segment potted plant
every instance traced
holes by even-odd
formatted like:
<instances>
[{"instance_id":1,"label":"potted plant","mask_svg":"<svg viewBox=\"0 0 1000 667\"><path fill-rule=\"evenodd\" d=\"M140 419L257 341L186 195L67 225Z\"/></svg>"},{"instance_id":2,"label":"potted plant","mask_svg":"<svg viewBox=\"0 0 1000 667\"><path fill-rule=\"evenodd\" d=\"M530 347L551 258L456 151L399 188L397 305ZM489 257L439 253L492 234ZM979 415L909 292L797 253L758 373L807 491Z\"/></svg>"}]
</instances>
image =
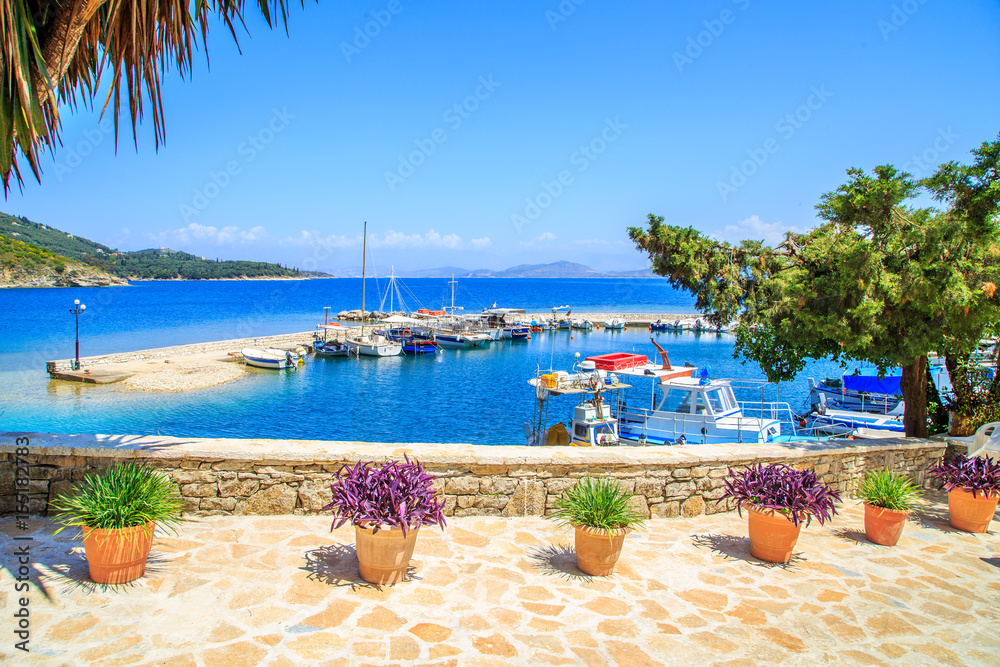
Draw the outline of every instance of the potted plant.
<instances>
[{"instance_id":1,"label":"potted plant","mask_svg":"<svg viewBox=\"0 0 1000 667\"><path fill-rule=\"evenodd\" d=\"M557 502L551 518L563 525L573 526L575 530L575 547L578 568L586 574L594 576L610 576L620 555L625 536L635 528L641 527L647 517L628 507L632 495L622 490L617 482L606 478L584 478L573 486L565 490Z\"/></svg>"},{"instance_id":2,"label":"potted plant","mask_svg":"<svg viewBox=\"0 0 1000 667\"><path fill-rule=\"evenodd\" d=\"M887 469L866 471L854 495L863 501L865 510L864 524L866 537L873 543L888 546L895 546L899 540L909 513L920 494L920 490L909 477Z\"/></svg>"},{"instance_id":3,"label":"potted plant","mask_svg":"<svg viewBox=\"0 0 1000 667\"><path fill-rule=\"evenodd\" d=\"M90 474L71 492L52 501L50 507L59 513L53 519L62 525L55 533L71 526L81 529L90 576L95 583L112 584L128 583L144 575L156 525L174 527L179 523L182 504L176 485L164 474L155 471L147 464L128 460L96 474Z\"/></svg>"},{"instance_id":4,"label":"potted plant","mask_svg":"<svg viewBox=\"0 0 1000 667\"><path fill-rule=\"evenodd\" d=\"M789 561L803 521L808 525L814 517L822 525L836 514L835 502L840 502L840 494L819 481L816 474L809 470L797 470L783 464L755 464L739 472L730 470L720 502L733 498L741 517L743 508L748 511L748 524L752 555L768 562L785 563Z\"/></svg>"},{"instance_id":5,"label":"potted plant","mask_svg":"<svg viewBox=\"0 0 1000 667\"><path fill-rule=\"evenodd\" d=\"M949 512L951 525L958 529L973 532L985 533L995 512L1000 493L1000 463L986 457L969 457L961 454L956 457L944 460L930 468L930 474L942 482L948 494Z\"/></svg>"},{"instance_id":6,"label":"potted plant","mask_svg":"<svg viewBox=\"0 0 1000 667\"><path fill-rule=\"evenodd\" d=\"M341 468L337 480L331 485L332 501L322 509L334 512L333 530L349 522L355 527L356 545L360 576L366 581L377 585L394 584L404 579L413 551L419 528L425 525L438 525L444 528L443 503L433 488L433 477L426 473L420 463L404 457L406 462L389 461L378 467L371 461Z\"/></svg>"}]
</instances>

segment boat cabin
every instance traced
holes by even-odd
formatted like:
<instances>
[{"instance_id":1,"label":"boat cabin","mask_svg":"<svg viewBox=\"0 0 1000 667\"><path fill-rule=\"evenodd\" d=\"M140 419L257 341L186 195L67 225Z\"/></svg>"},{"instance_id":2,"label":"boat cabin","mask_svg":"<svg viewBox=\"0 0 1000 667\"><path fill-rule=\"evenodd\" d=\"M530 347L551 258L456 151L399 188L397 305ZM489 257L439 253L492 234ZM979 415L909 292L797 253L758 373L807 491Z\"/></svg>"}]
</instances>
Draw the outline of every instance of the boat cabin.
<instances>
[{"instance_id":1,"label":"boat cabin","mask_svg":"<svg viewBox=\"0 0 1000 667\"><path fill-rule=\"evenodd\" d=\"M617 433L617 419L608 414L606 409L590 400L575 407L571 427L571 444L578 446L607 446L620 444Z\"/></svg>"}]
</instances>

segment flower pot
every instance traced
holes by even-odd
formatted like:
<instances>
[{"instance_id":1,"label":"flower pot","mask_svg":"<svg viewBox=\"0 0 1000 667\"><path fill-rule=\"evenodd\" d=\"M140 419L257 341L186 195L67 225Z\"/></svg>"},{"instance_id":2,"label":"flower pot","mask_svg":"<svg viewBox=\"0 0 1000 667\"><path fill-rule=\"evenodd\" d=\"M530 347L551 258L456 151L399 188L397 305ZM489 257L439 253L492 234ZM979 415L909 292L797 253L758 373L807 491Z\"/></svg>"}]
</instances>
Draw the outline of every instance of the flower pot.
<instances>
[{"instance_id":1,"label":"flower pot","mask_svg":"<svg viewBox=\"0 0 1000 667\"><path fill-rule=\"evenodd\" d=\"M749 534L751 545L751 554L755 557L768 562L785 563L789 561L799 535L801 524L795 524L782 514L771 510L759 510L750 506L744 506L749 513L748 522Z\"/></svg>"},{"instance_id":2,"label":"flower pot","mask_svg":"<svg viewBox=\"0 0 1000 667\"><path fill-rule=\"evenodd\" d=\"M876 544L887 546L895 546L899 539L904 528L909 511L900 511L877 507L866 502L864 506L865 510L865 533L868 540Z\"/></svg>"},{"instance_id":3,"label":"flower pot","mask_svg":"<svg viewBox=\"0 0 1000 667\"><path fill-rule=\"evenodd\" d=\"M978 425L973 418L954 411L949 411L949 435L960 437L966 437L974 435L978 427Z\"/></svg>"},{"instance_id":4,"label":"flower pot","mask_svg":"<svg viewBox=\"0 0 1000 667\"><path fill-rule=\"evenodd\" d=\"M987 495L984 491L976 491L975 497L971 491L955 488L948 492L950 521L951 525L958 529L971 532L985 533L995 512L1000 494Z\"/></svg>"},{"instance_id":5,"label":"flower pot","mask_svg":"<svg viewBox=\"0 0 1000 667\"><path fill-rule=\"evenodd\" d=\"M412 556L419 528L408 528L405 537L401 528L380 528L377 533L371 528L355 526L357 555L359 563L359 575L367 582L379 585L395 584L405 579L408 566Z\"/></svg>"},{"instance_id":6,"label":"flower pot","mask_svg":"<svg viewBox=\"0 0 1000 667\"><path fill-rule=\"evenodd\" d=\"M577 557L577 566L583 573L594 576L608 576L612 574L616 563L619 559L625 537L630 531L624 528L611 531L607 531L580 526L575 526L575 549Z\"/></svg>"},{"instance_id":7,"label":"flower pot","mask_svg":"<svg viewBox=\"0 0 1000 667\"><path fill-rule=\"evenodd\" d=\"M83 526L85 552L91 580L97 583L108 584L121 584L130 582L144 575L155 528L155 522L150 522L144 525L121 529L93 529Z\"/></svg>"}]
</instances>

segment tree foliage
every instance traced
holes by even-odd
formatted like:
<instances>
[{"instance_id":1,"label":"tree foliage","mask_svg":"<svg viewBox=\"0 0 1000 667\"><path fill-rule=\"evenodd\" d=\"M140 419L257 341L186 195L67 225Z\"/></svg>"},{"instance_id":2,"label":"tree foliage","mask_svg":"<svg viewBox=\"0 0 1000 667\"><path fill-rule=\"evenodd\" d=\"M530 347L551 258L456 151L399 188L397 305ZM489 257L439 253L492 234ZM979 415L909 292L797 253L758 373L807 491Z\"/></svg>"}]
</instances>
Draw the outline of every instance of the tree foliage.
<instances>
[{"instance_id":1,"label":"tree foliage","mask_svg":"<svg viewBox=\"0 0 1000 667\"><path fill-rule=\"evenodd\" d=\"M650 256L654 272L669 278L671 284L696 294L697 305L714 323L740 317L735 351L759 363L771 381L792 379L807 359L829 357L872 362L882 373L894 367L903 367L903 390L907 403L907 435L926 435L926 354L935 351L955 355L968 354L985 333L995 329L1000 321L997 285L1000 280L1000 182L997 177L1000 140L976 148L972 165L947 164L922 183L886 164L867 172L850 168L847 183L822 196L816 208L822 223L808 233L789 233L775 249L759 241L743 241L739 246L717 241L690 227L665 226L663 218L649 214L647 228L630 227L629 237ZM948 207L944 210L913 207L913 199L925 188Z\"/></svg>"},{"instance_id":2,"label":"tree foliage","mask_svg":"<svg viewBox=\"0 0 1000 667\"><path fill-rule=\"evenodd\" d=\"M220 21L236 40L236 26L242 26L248 6L255 6L270 27L279 20L287 24L287 0L142 0L3 0L0 6L0 172L6 193L13 173L19 184L23 181L18 162L19 153L26 160L36 179L40 179L38 156L40 149L54 151L59 143L59 104L93 106L103 77L109 78L108 93L101 106L111 106L117 134L121 104L128 108L134 140L137 124L147 110L152 116L156 146L165 138L160 78L172 62L183 77L191 72L193 52L200 38L205 47L210 22Z\"/></svg>"}]
</instances>

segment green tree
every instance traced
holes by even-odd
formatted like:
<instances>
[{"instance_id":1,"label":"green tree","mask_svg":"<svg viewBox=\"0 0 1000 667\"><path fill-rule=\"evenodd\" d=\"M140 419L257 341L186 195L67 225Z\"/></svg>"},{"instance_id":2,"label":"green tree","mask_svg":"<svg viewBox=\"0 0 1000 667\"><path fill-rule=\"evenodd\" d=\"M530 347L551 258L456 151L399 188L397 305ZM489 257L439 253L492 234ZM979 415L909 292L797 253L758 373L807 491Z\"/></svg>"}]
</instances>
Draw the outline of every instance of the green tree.
<instances>
[{"instance_id":1,"label":"green tree","mask_svg":"<svg viewBox=\"0 0 1000 667\"><path fill-rule=\"evenodd\" d=\"M189 74L199 34L205 43L210 22L220 20L236 40L236 25L242 26L247 4L255 5L270 27L279 19L287 25L287 0L194 0L190 2L178 0L3 0L0 10L0 78L0 172L6 193L12 172L20 183L22 179L17 160L19 152L27 161L36 179L40 179L38 149L56 150L59 143L59 103L72 108L81 102L92 106L102 76L111 83L104 105L112 108L117 132L119 110L124 100L130 114L133 136L145 110L151 112L157 148L165 136L160 77L172 61L182 76Z\"/></svg>"},{"instance_id":2,"label":"green tree","mask_svg":"<svg viewBox=\"0 0 1000 667\"><path fill-rule=\"evenodd\" d=\"M966 354L1000 321L1000 305L996 291L1000 261L1000 220L998 214L998 142L991 142L974 151L973 166L944 165L935 176L921 184L890 166L877 166L871 175L851 168L846 184L822 196L817 208L822 224L805 234L786 233L785 240L774 249L757 240L734 245L713 240L694 229L665 225L663 218L650 214L647 228L629 227L629 236L651 259L654 272L667 277L673 285L696 294L698 307L715 323L740 317L735 352L759 363L771 381L792 379L808 359L828 357L872 362L882 373L896 366L903 368L901 387L906 406L905 427L908 436L927 437L927 353ZM950 206L946 211L908 206L924 186Z\"/></svg>"}]
</instances>

